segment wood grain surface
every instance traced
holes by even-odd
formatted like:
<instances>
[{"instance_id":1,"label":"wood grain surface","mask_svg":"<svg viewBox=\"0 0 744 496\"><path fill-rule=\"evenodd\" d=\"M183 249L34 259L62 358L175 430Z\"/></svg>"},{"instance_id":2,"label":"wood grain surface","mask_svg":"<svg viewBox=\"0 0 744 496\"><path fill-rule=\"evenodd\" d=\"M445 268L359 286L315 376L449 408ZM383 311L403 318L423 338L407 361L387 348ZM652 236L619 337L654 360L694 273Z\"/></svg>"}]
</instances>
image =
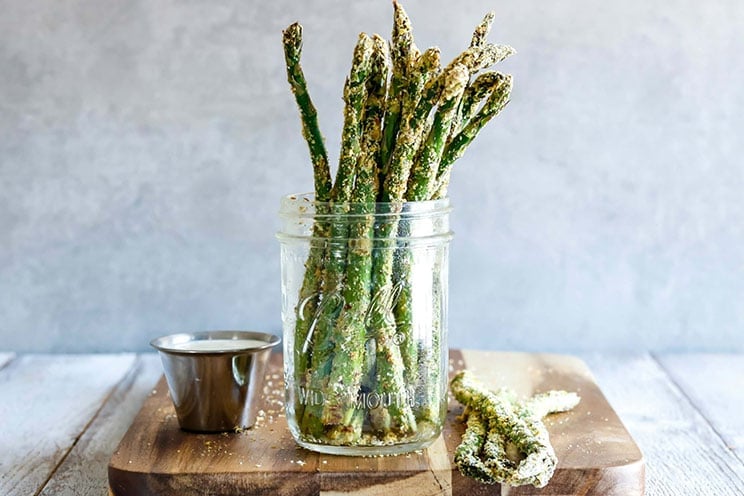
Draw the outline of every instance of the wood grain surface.
<instances>
[{"instance_id":1,"label":"wood grain surface","mask_svg":"<svg viewBox=\"0 0 744 496\"><path fill-rule=\"evenodd\" d=\"M540 490L532 488L504 488L482 485L461 476L452 463L452 454L465 428L456 418L463 408L451 401L444 433L428 450L394 457L368 458L333 456L314 453L297 447L289 434L282 408L283 391L280 355L274 355L267 374L261 415L256 427L240 433L215 434L193 434L180 431L164 381L160 382L149 396L111 459L108 472L111 491L116 496L287 494L297 495L338 494L381 494L391 492L415 495L481 494L540 495L643 495L644 462L640 451L596 385L588 369L578 358L559 355L464 351L452 351L450 362L452 371L468 367L494 387L507 386L524 395L556 388L577 391L582 397L582 403L572 412L553 416L546 422L559 458L559 466L549 486Z\"/></svg>"},{"instance_id":2,"label":"wood grain surface","mask_svg":"<svg viewBox=\"0 0 744 496\"><path fill-rule=\"evenodd\" d=\"M107 469L111 454L159 378L158 357L151 353L144 353L127 369L116 365L122 355L95 355L92 361L89 355L27 355L0 352L0 419L4 427L0 430L0 491L3 496L26 496L42 494L104 495L107 487ZM652 353L643 352L621 353L606 351L580 355L588 364L602 390L643 451L646 463L646 496L708 495L737 496L744 494L744 464L733 450L744 436L739 406L744 393L740 387L744 354ZM90 376L99 375L102 361L109 361L115 372L96 379L109 381L115 392L101 395L105 387L90 388ZM62 374L69 382L59 389L59 382L38 380L59 373L60 365L76 362L74 373ZM42 464L31 480L23 480L30 467L29 459L16 453L33 451L31 462L50 459L57 462ZM498 494L497 487L464 485L465 495ZM50 384L75 400L56 402L49 394ZM24 390L22 403L30 407L9 409L5 406L20 404L12 395L19 389ZM18 364L33 363L34 374L19 373ZM86 422L81 432L76 435L58 436L59 431L70 432ZM458 474L452 473L453 494L463 494L458 488ZM26 430L22 426L41 425L51 420L55 426ZM70 416L70 409L81 405L89 406ZM100 408L91 408L98 401Z\"/></svg>"},{"instance_id":3,"label":"wood grain surface","mask_svg":"<svg viewBox=\"0 0 744 496\"><path fill-rule=\"evenodd\" d=\"M15 355L12 353L0 353L0 369L1 369L13 359Z\"/></svg>"},{"instance_id":4,"label":"wood grain surface","mask_svg":"<svg viewBox=\"0 0 744 496\"><path fill-rule=\"evenodd\" d=\"M744 465L726 445L683 391L674 382L670 381L664 369L653 356L647 354L615 355L597 354L583 357L589 364L608 398L620 411L625 422L633 426L632 432L635 439L643 447L644 455L649 459L647 493L656 496L705 495L726 496L744 496ZM730 373L728 369L716 368L717 372L712 374L719 378ZM736 391L728 391L729 398L735 395Z\"/></svg>"},{"instance_id":5,"label":"wood grain surface","mask_svg":"<svg viewBox=\"0 0 744 496\"><path fill-rule=\"evenodd\" d=\"M744 462L744 356L737 354L685 354L683 355L663 355L656 358L673 381L713 427L732 451Z\"/></svg>"},{"instance_id":6,"label":"wood grain surface","mask_svg":"<svg viewBox=\"0 0 744 496\"><path fill-rule=\"evenodd\" d=\"M127 429L128 424L141 407L145 396L152 391L152 387L162 374L162 367L158 355L139 355L126 374L117 385L89 426L77 441L40 494L44 496L100 496L107 493L107 466L109 458Z\"/></svg>"},{"instance_id":7,"label":"wood grain surface","mask_svg":"<svg viewBox=\"0 0 744 496\"><path fill-rule=\"evenodd\" d=\"M49 476L64 458L101 406L111 390L131 366L135 359L135 354L102 356L98 355L73 356L45 355L22 356L13 360L3 368L0 383L0 417L3 427L3 441L0 451L0 495L33 495L45 484ZM6 419L13 419L13 424L6 424Z\"/></svg>"}]
</instances>

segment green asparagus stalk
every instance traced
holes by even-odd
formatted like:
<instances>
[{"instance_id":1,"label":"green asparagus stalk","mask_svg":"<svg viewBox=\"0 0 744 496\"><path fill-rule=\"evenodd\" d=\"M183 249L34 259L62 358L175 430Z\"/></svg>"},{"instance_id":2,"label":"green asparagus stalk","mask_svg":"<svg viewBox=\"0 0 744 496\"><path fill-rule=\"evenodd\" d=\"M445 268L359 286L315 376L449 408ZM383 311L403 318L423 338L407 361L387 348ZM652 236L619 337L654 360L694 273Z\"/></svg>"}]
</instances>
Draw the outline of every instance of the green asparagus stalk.
<instances>
[{"instance_id":1,"label":"green asparagus stalk","mask_svg":"<svg viewBox=\"0 0 744 496\"><path fill-rule=\"evenodd\" d=\"M475 30L470 47L463 52L450 63L451 66L459 63L467 67L471 79L481 70L502 61L515 53L514 49L507 45L488 44L484 42L490 28L490 16L487 14L483 21ZM466 119L463 113L463 100L465 96L466 91L457 103L458 109L457 114L453 120L447 141L450 142L456 133L460 131Z\"/></svg>"},{"instance_id":2,"label":"green asparagus stalk","mask_svg":"<svg viewBox=\"0 0 744 496\"><path fill-rule=\"evenodd\" d=\"M544 487L552 476L557 464L557 458L550 443L547 430L543 423L532 417L525 417L523 421L528 432L533 436L535 441L542 448L526 455L520 451L515 440L507 438L501 431L498 424L491 420L483 450L486 466L498 481L512 486L533 485L537 487ZM521 417L519 406L513 405L513 413Z\"/></svg>"},{"instance_id":3,"label":"green asparagus stalk","mask_svg":"<svg viewBox=\"0 0 744 496\"><path fill-rule=\"evenodd\" d=\"M457 105L468 81L469 73L465 66L456 64L443 75L443 89L439 106L435 114L433 123L426 140L420 150L418 159L412 167L406 194L408 201L424 201L430 197L430 190L436 177L447 137L457 110Z\"/></svg>"},{"instance_id":4,"label":"green asparagus stalk","mask_svg":"<svg viewBox=\"0 0 744 496\"><path fill-rule=\"evenodd\" d=\"M331 223L331 238L326 259L323 283L324 303L321 307L316 323L309 384L310 390L325 390L331 368L334 346L332 339L332 334L335 322L343 305L342 290L346 266L347 242L349 227L344 215L348 213L348 203L351 198L354 182L355 170L361 154L361 124L366 96L366 82L370 71L373 42L370 37L362 33L355 48L350 74L346 81L344 90L345 110L339 166L331 194L333 205L333 219ZM323 406L316 404L307 404L304 410L302 423L305 434L318 438L323 435L324 427L321 417Z\"/></svg>"},{"instance_id":5,"label":"green asparagus stalk","mask_svg":"<svg viewBox=\"0 0 744 496\"><path fill-rule=\"evenodd\" d=\"M406 90L401 110L402 119L408 118L414 111L422 95L422 92L427 83L437 76L440 70L440 62L441 56L439 47L430 47L414 61L408 73Z\"/></svg>"},{"instance_id":6,"label":"green asparagus stalk","mask_svg":"<svg viewBox=\"0 0 744 496\"><path fill-rule=\"evenodd\" d=\"M488 36L495 16L495 12L488 12L484 17L480 24L475 29L471 39L470 48L482 48L486 45ZM455 134L459 129L460 124L463 119L463 105L467 103L466 100L469 92L472 92L470 83L460 102L457 116L453 124L451 134ZM481 99L485 97L485 95L480 97Z\"/></svg>"},{"instance_id":7,"label":"green asparagus stalk","mask_svg":"<svg viewBox=\"0 0 744 496\"><path fill-rule=\"evenodd\" d=\"M468 72L464 66L457 64L448 69L443 75L443 87L432 125L427 138L421 145L419 154L411 169L406 196L406 201L422 201L428 199L429 184L433 182L446 138L453 118L457 111L456 104L467 82ZM413 323L411 281L412 253L403 251L396 259L396 280L400 290L400 295L396 302L394 311L404 368L404 379L409 385L418 383L419 362L418 343L413 331ZM436 340L433 344L434 352L425 352L421 358L427 365L427 374L430 379L427 383L426 399L419 408L418 417L435 423L440 414L440 354L438 350L438 327L432 336ZM399 236L406 237L410 234L407 225L400 225Z\"/></svg>"},{"instance_id":8,"label":"green asparagus stalk","mask_svg":"<svg viewBox=\"0 0 744 496\"><path fill-rule=\"evenodd\" d=\"M514 49L507 45L488 44L484 42L490 28L489 14L487 15L482 22L476 29L473 35L473 39L470 47L463 52L450 63L451 66L458 63L467 67L471 79L481 70L504 60L516 52ZM465 118L462 111L464 93L460 101L458 101L458 111L457 115L453 120L448 139L448 144L456 134L461 130Z\"/></svg>"},{"instance_id":9,"label":"green asparagus stalk","mask_svg":"<svg viewBox=\"0 0 744 496\"><path fill-rule=\"evenodd\" d=\"M314 181L316 201L324 202L330 200L331 178L327 155L323 138L318 125L316 108L313 104L308 92L305 76L300 64L302 45L302 26L298 23L294 23L283 31L283 42L288 81L301 114L302 130L303 135L308 145L314 169Z\"/></svg>"},{"instance_id":10,"label":"green asparagus stalk","mask_svg":"<svg viewBox=\"0 0 744 496\"><path fill-rule=\"evenodd\" d=\"M496 72L486 72L479 75L464 91L460 107L457 118L453 127L451 137L455 136L462 130L463 124L470 121L482 102L503 80L504 75Z\"/></svg>"},{"instance_id":11,"label":"green asparagus stalk","mask_svg":"<svg viewBox=\"0 0 744 496\"><path fill-rule=\"evenodd\" d=\"M547 448L541 445L540 440L536 438L523 421L515 412L510 401L502 396L495 394L489 390L468 371L462 371L455 375L450 383L450 389L457 400L470 408L479 412L495 425L491 426L500 430L504 435L517 445L521 452L527 455Z\"/></svg>"},{"instance_id":12,"label":"green asparagus stalk","mask_svg":"<svg viewBox=\"0 0 744 496\"><path fill-rule=\"evenodd\" d=\"M382 201L396 203L404 201L411 168L413 164L416 152L426 128L427 119L435 105L437 104L442 93L442 78L436 78L427 83L413 112L403 122L397 138L395 150L391 159L390 165L383 184Z\"/></svg>"},{"instance_id":13,"label":"green asparagus stalk","mask_svg":"<svg viewBox=\"0 0 744 496\"><path fill-rule=\"evenodd\" d=\"M485 47L490 30L495 16L494 12L489 12L484 17L480 24L475 29L471 39L470 48L481 48ZM457 114L453 120L448 139L459 130L462 119L462 108L464 101L464 95L457 103ZM475 71L474 71L469 75L472 76Z\"/></svg>"},{"instance_id":14,"label":"green asparagus stalk","mask_svg":"<svg viewBox=\"0 0 744 496\"><path fill-rule=\"evenodd\" d=\"M489 31L492 20L492 16L489 12L484 18L480 25L476 28L471 42L471 46L459 55L448 65L447 70L457 65L462 65L467 69L469 78L475 75L478 71L502 61L515 53L514 49L507 45L500 45L485 43L485 38ZM457 108L455 115L451 120L450 127L448 133L447 142L451 141L454 133L460 129L462 125L462 119L460 110L463 91L454 104Z\"/></svg>"},{"instance_id":15,"label":"green asparagus stalk","mask_svg":"<svg viewBox=\"0 0 744 496\"><path fill-rule=\"evenodd\" d=\"M343 291L345 305L335 327L333 339L339 351L334 358L329 378L322 419L327 430L331 429L328 436L332 441L346 444L358 440L361 434L361 424L353 422L361 410L354 407L363 377L366 351L367 310L371 297L372 241L375 207L378 185L377 171L381 161L382 121L388 72L387 45L384 39L374 34L370 75L366 82L367 92L362 129L362 153L357 171L350 214L355 217L350 225L345 285Z\"/></svg>"},{"instance_id":16,"label":"green asparagus stalk","mask_svg":"<svg viewBox=\"0 0 744 496\"><path fill-rule=\"evenodd\" d=\"M295 22L283 31L283 42L288 81L300 111L302 126L302 133L308 145L313 165L315 198L317 202L326 202L330 199L331 179L327 154L317 120L317 112L308 92L305 77L300 63L302 46L302 26ZM322 288L322 267L325 248L318 244L312 244L305 266L305 273L299 295L296 311L295 341L297 345L293 351L295 367L295 379L301 387L305 387L305 375L310 359L310 349L308 343L309 330L315 317ZM326 227L317 222L313 227L313 236L317 239L325 239L329 233ZM302 406L296 405L298 409Z\"/></svg>"},{"instance_id":17,"label":"green asparagus stalk","mask_svg":"<svg viewBox=\"0 0 744 496\"><path fill-rule=\"evenodd\" d=\"M455 450L454 460L461 473L482 483L489 484L495 484L499 482L499 478L493 474L492 469L486 466L481 456L482 451L488 434L488 424L478 411L473 410L467 413L467 426L461 442ZM505 453L501 456L497 455L498 459L504 460L506 458Z\"/></svg>"},{"instance_id":18,"label":"green asparagus stalk","mask_svg":"<svg viewBox=\"0 0 744 496\"><path fill-rule=\"evenodd\" d=\"M482 449L486 459L482 463L479 458L468 456L454 459L456 464L465 468L474 467L480 472L485 468L485 473L491 476L481 482L509 482L515 471L506 455L505 438L511 440L526 457L538 453L546 453L547 462L544 469L552 474L556 460L549 443L545 445L530 428L514 411L511 404L487 389L466 371L457 374L450 383L450 388L457 401L467 406L478 415L486 421L486 437L482 448L469 444L457 451L463 454L479 453ZM468 436L468 443L482 440Z\"/></svg>"},{"instance_id":19,"label":"green asparagus stalk","mask_svg":"<svg viewBox=\"0 0 744 496\"><path fill-rule=\"evenodd\" d=\"M501 437L496 441L505 452L507 458L516 467L510 473L506 483L513 486L517 486L530 484L536 487L544 487L549 481L553 473L557 460L550 444L548 431L541 419L548 414L569 411L579 403L580 399L577 394L564 391L548 391L534 396L525 402L519 401L513 398L511 400L514 411L527 425L535 437L543 444L550 447L550 450L544 450L524 456L513 440ZM497 459L489 456L485 464L493 470L497 467L501 467L502 463ZM495 435L491 434L484 445L484 452L488 457Z\"/></svg>"},{"instance_id":20,"label":"green asparagus stalk","mask_svg":"<svg viewBox=\"0 0 744 496\"><path fill-rule=\"evenodd\" d=\"M446 147L439 165L439 169L437 173L437 184L432 195L433 199L442 198L446 196L452 164L463 155L468 145L473 141L480 131L490 120L501 112L508 103L512 87L512 75L504 75L501 80L494 88L483 106L451 141Z\"/></svg>"},{"instance_id":21,"label":"green asparagus stalk","mask_svg":"<svg viewBox=\"0 0 744 496\"><path fill-rule=\"evenodd\" d=\"M418 384L418 344L412 334L412 325L410 308L411 304L410 277L410 252L401 252L394 260L393 274L394 278L394 287L402 288L395 304L395 318L398 335L402 337L400 345L405 368L404 379L407 384ZM417 59L411 72L405 101L402 112L403 119L410 119L421 99L423 90L433 79L437 77L440 70L440 50L436 46L428 49ZM408 226L400 226L399 237L408 237L406 230Z\"/></svg>"},{"instance_id":22,"label":"green asparagus stalk","mask_svg":"<svg viewBox=\"0 0 744 496\"><path fill-rule=\"evenodd\" d=\"M398 230L398 220L390 220L377 225L376 238L390 241L390 245L373 251L373 272L372 276L373 298L370 313L371 324L376 332L376 391L381 397L390 399L391 405L382 412L375 412L371 418L374 428L384 432L396 431L403 434L416 432L416 422L410 405L407 400L404 372L405 368L397 341L394 308L399 290L393 283L395 236ZM441 81L437 78L428 82L414 111L403 122L397 136L396 145L383 186L382 201L392 203L393 214L404 200L408 178L415 154L428 116L441 95Z\"/></svg>"},{"instance_id":23,"label":"green asparagus stalk","mask_svg":"<svg viewBox=\"0 0 744 496\"><path fill-rule=\"evenodd\" d=\"M371 68L371 63L374 43L367 34L361 33L354 53L351 72L346 82L344 90L345 112L339 166L331 194L332 201L336 203L350 202L353 187L355 170L361 154L361 123L364 112L364 103L367 95L366 90L366 84Z\"/></svg>"},{"instance_id":24,"label":"green asparagus stalk","mask_svg":"<svg viewBox=\"0 0 744 496\"><path fill-rule=\"evenodd\" d=\"M398 2L393 1L394 14L391 47L392 73L386 105L384 121L382 151L383 175L387 175L387 167L393 153L400 124L401 111L405 93L405 88L408 72L417 51L414 44L411 22L406 12Z\"/></svg>"}]
</instances>

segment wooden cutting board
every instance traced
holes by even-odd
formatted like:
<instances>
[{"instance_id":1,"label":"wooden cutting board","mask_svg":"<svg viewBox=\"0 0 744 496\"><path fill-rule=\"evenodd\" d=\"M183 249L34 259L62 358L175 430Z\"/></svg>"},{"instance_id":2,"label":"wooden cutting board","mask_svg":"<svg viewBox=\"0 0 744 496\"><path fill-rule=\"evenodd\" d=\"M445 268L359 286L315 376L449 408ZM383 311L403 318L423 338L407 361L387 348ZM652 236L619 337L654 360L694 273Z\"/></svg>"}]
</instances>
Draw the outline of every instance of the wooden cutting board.
<instances>
[{"instance_id":1,"label":"wooden cutting board","mask_svg":"<svg viewBox=\"0 0 744 496\"><path fill-rule=\"evenodd\" d=\"M391 457L365 458L322 455L297 447L290 435L282 409L283 391L281 355L273 355L267 372L262 409L256 427L239 433L209 434L186 433L180 430L164 379L157 384L113 455L108 468L110 492L116 496L162 496L327 495L353 494L358 495L495 495L636 496L644 493L644 461L641 452L601 392L585 364L577 358L563 355L491 352L451 350L450 371L469 368L492 387L508 386L524 396L556 388L578 392L583 400L572 412L549 416L546 422L560 464L548 486L538 490L530 486L515 488L484 485L460 475L453 463L454 448L459 444L464 427L457 419L463 408L452 399L443 435L431 447L421 452Z\"/></svg>"}]
</instances>

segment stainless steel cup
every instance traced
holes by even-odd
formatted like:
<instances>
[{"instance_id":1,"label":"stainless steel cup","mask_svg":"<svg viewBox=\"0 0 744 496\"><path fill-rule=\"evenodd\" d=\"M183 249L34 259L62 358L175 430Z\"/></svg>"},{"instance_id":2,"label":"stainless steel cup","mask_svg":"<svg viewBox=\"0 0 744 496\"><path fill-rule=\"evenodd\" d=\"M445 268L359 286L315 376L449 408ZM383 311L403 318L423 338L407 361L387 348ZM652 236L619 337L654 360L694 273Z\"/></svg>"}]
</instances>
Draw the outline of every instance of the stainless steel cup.
<instances>
[{"instance_id":1,"label":"stainless steel cup","mask_svg":"<svg viewBox=\"0 0 744 496\"><path fill-rule=\"evenodd\" d=\"M153 339L150 344L159 351L169 389L176 411L180 427L184 430L202 432L218 432L250 427L255 423L257 407L256 399L261 393L266 365L272 348L280 342L280 338L271 334L243 331L207 331L203 332L174 334Z\"/></svg>"}]
</instances>

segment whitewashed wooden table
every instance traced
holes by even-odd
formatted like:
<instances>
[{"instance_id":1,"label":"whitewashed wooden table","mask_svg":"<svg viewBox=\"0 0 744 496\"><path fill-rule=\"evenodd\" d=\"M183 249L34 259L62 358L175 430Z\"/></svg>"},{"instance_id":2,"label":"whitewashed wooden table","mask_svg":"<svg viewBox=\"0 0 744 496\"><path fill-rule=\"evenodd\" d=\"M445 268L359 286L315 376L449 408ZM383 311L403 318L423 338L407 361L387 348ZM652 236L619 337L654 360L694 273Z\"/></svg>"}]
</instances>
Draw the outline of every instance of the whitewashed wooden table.
<instances>
[{"instance_id":1,"label":"whitewashed wooden table","mask_svg":"<svg viewBox=\"0 0 744 496\"><path fill-rule=\"evenodd\" d=\"M0 352L0 495L107 495L107 465L110 457L144 400L161 374L160 361L155 354L75 355L18 355ZM598 354L579 354L589 365L606 395L646 456L647 496L706 495L744 495L744 354Z\"/></svg>"}]
</instances>

